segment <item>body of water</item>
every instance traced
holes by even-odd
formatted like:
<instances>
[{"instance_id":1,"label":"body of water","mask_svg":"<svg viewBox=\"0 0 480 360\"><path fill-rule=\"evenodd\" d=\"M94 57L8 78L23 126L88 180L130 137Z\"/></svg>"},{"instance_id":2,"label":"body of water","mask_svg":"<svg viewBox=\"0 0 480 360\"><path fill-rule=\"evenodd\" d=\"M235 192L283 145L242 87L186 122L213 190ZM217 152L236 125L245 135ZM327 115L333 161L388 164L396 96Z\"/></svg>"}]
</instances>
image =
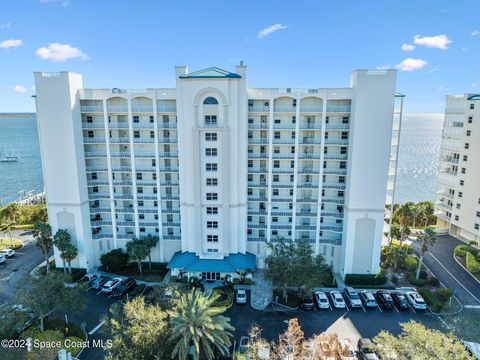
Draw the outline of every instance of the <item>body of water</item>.
<instances>
[{"instance_id":1,"label":"body of water","mask_svg":"<svg viewBox=\"0 0 480 360\"><path fill-rule=\"evenodd\" d=\"M396 202L434 200L435 196L435 186L443 121L443 114L404 114L400 148L396 196ZM9 152L13 151L21 158L18 162L10 163L0 163L0 199L3 204L17 199L19 191L25 190L38 192L43 191L43 184L40 153L37 126L35 117L9 118L0 118L0 145L2 151L5 143Z\"/></svg>"}]
</instances>

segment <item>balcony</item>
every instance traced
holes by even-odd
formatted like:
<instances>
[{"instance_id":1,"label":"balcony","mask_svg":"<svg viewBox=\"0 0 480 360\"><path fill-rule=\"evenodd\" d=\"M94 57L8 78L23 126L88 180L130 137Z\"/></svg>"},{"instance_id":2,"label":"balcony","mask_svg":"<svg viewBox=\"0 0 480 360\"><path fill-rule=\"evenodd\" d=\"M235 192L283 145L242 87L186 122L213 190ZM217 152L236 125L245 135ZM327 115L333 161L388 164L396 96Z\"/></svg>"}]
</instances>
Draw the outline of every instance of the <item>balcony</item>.
<instances>
[{"instance_id":1,"label":"balcony","mask_svg":"<svg viewBox=\"0 0 480 360\"><path fill-rule=\"evenodd\" d=\"M331 122L327 123L325 127L326 127L327 130L349 130L350 125L347 122L346 124L342 123L329 123Z\"/></svg>"},{"instance_id":2,"label":"balcony","mask_svg":"<svg viewBox=\"0 0 480 360\"><path fill-rule=\"evenodd\" d=\"M319 138L313 138L305 137L301 139L301 143L304 144L319 144L321 143L321 139Z\"/></svg>"},{"instance_id":3,"label":"balcony","mask_svg":"<svg viewBox=\"0 0 480 360\"><path fill-rule=\"evenodd\" d=\"M138 212L141 213L152 213L157 214L159 212L159 208L157 207L138 207Z\"/></svg>"},{"instance_id":4,"label":"balcony","mask_svg":"<svg viewBox=\"0 0 480 360\"><path fill-rule=\"evenodd\" d=\"M92 227L105 226L110 226L112 225L112 221L102 220L92 220L91 218L91 225Z\"/></svg>"},{"instance_id":5,"label":"balcony","mask_svg":"<svg viewBox=\"0 0 480 360\"><path fill-rule=\"evenodd\" d=\"M132 113L152 113L153 111L153 106L132 106L131 109Z\"/></svg>"},{"instance_id":6,"label":"balcony","mask_svg":"<svg viewBox=\"0 0 480 360\"><path fill-rule=\"evenodd\" d=\"M137 193L137 199L142 200L157 200L157 194L150 193L150 194L141 193Z\"/></svg>"},{"instance_id":7,"label":"balcony","mask_svg":"<svg viewBox=\"0 0 480 360\"><path fill-rule=\"evenodd\" d=\"M348 158L348 154L334 153L325 153L324 155L324 159L327 160L347 160Z\"/></svg>"},{"instance_id":8,"label":"balcony","mask_svg":"<svg viewBox=\"0 0 480 360\"><path fill-rule=\"evenodd\" d=\"M342 197L334 197L322 196L321 201L324 203L328 203L335 204L339 205L344 204L344 198Z\"/></svg>"},{"instance_id":9,"label":"balcony","mask_svg":"<svg viewBox=\"0 0 480 360\"><path fill-rule=\"evenodd\" d=\"M106 199L110 199L110 194L108 193L88 193L89 199L94 200Z\"/></svg>"},{"instance_id":10,"label":"balcony","mask_svg":"<svg viewBox=\"0 0 480 360\"><path fill-rule=\"evenodd\" d=\"M157 227L159 223L158 221L140 221L139 224L139 226L144 227Z\"/></svg>"},{"instance_id":11,"label":"balcony","mask_svg":"<svg viewBox=\"0 0 480 360\"><path fill-rule=\"evenodd\" d=\"M349 141L348 139L330 138L326 139L325 140L325 144L328 145L348 145Z\"/></svg>"},{"instance_id":12,"label":"balcony","mask_svg":"<svg viewBox=\"0 0 480 360\"><path fill-rule=\"evenodd\" d=\"M297 224L295 227L296 230L301 230L312 231L316 230L316 225L306 224Z\"/></svg>"},{"instance_id":13,"label":"balcony","mask_svg":"<svg viewBox=\"0 0 480 360\"><path fill-rule=\"evenodd\" d=\"M344 232L343 231L343 227L336 224L321 224L320 226L320 230L326 231L330 231L340 233Z\"/></svg>"},{"instance_id":14,"label":"balcony","mask_svg":"<svg viewBox=\"0 0 480 360\"><path fill-rule=\"evenodd\" d=\"M82 122L82 127L85 129L104 129L104 125L105 126L103 122Z\"/></svg>"},{"instance_id":15,"label":"balcony","mask_svg":"<svg viewBox=\"0 0 480 360\"><path fill-rule=\"evenodd\" d=\"M327 217L330 218L343 219L344 213L342 212L327 210L322 210L321 212L321 216L327 218Z\"/></svg>"},{"instance_id":16,"label":"balcony","mask_svg":"<svg viewBox=\"0 0 480 360\"><path fill-rule=\"evenodd\" d=\"M282 138L278 139L279 138L274 138L273 140L273 144L295 144L295 139Z\"/></svg>"},{"instance_id":17,"label":"balcony","mask_svg":"<svg viewBox=\"0 0 480 360\"><path fill-rule=\"evenodd\" d=\"M150 167L136 167L136 171L139 172L156 172L156 167L154 166Z\"/></svg>"},{"instance_id":18,"label":"balcony","mask_svg":"<svg viewBox=\"0 0 480 360\"><path fill-rule=\"evenodd\" d=\"M115 166L117 167L112 167L112 172L131 172L131 170L132 170L130 166Z\"/></svg>"},{"instance_id":19,"label":"balcony","mask_svg":"<svg viewBox=\"0 0 480 360\"><path fill-rule=\"evenodd\" d=\"M128 151L113 151L110 153L111 157L126 157L130 158L131 157L131 153Z\"/></svg>"},{"instance_id":20,"label":"balcony","mask_svg":"<svg viewBox=\"0 0 480 360\"><path fill-rule=\"evenodd\" d=\"M257 181L253 182L248 182L248 187L267 187L268 185L266 181Z\"/></svg>"},{"instance_id":21,"label":"balcony","mask_svg":"<svg viewBox=\"0 0 480 360\"><path fill-rule=\"evenodd\" d=\"M175 165L169 166L161 165L160 167L160 171L169 172L178 172L178 166L173 166Z\"/></svg>"},{"instance_id":22,"label":"balcony","mask_svg":"<svg viewBox=\"0 0 480 360\"><path fill-rule=\"evenodd\" d=\"M447 169L441 169L440 171L441 173L453 175L457 175L458 171L459 170L454 170L449 168Z\"/></svg>"},{"instance_id":23,"label":"balcony","mask_svg":"<svg viewBox=\"0 0 480 360\"><path fill-rule=\"evenodd\" d=\"M346 175L347 173L347 169L333 168L324 168L323 170L323 174L328 175Z\"/></svg>"},{"instance_id":24,"label":"balcony","mask_svg":"<svg viewBox=\"0 0 480 360\"><path fill-rule=\"evenodd\" d=\"M278 230L291 230L292 226L291 224L286 224L272 223L271 225L271 229Z\"/></svg>"},{"instance_id":25,"label":"balcony","mask_svg":"<svg viewBox=\"0 0 480 360\"><path fill-rule=\"evenodd\" d=\"M171 181L164 180L160 182L161 186L178 186L179 184L178 180L173 180L175 181L169 180Z\"/></svg>"},{"instance_id":26,"label":"balcony","mask_svg":"<svg viewBox=\"0 0 480 360\"><path fill-rule=\"evenodd\" d=\"M282 196L272 196L271 202L292 202L293 200L293 196L288 195L284 195Z\"/></svg>"},{"instance_id":27,"label":"balcony","mask_svg":"<svg viewBox=\"0 0 480 360\"><path fill-rule=\"evenodd\" d=\"M178 157L178 152L176 151L172 151L168 152L159 152L159 157L168 158L174 158Z\"/></svg>"},{"instance_id":28,"label":"balcony","mask_svg":"<svg viewBox=\"0 0 480 360\"><path fill-rule=\"evenodd\" d=\"M268 138L248 138L248 143L251 144L267 144L269 143Z\"/></svg>"},{"instance_id":29,"label":"balcony","mask_svg":"<svg viewBox=\"0 0 480 360\"><path fill-rule=\"evenodd\" d=\"M169 122L158 122L158 128L169 129L176 129L177 127L177 123Z\"/></svg>"},{"instance_id":30,"label":"balcony","mask_svg":"<svg viewBox=\"0 0 480 360\"><path fill-rule=\"evenodd\" d=\"M346 184L344 183L326 182L325 181L322 185L322 188L325 189L346 190Z\"/></svg>"},{"instance_id":31,"label":"balcony","mask_svg":"<svg viewBox=\"0 0 480 360\"><path fill-rule=\"evenodd\" d=\"M94 180L87 180L87 185L90 186L107 185L108 187L109 183L109 180L107 179L96 179Z\"/></svg>"},{"instance_id":32,"label":"balcony","mask_svg":"<svg viewBox=\"0 0 480 360\"><path fill-rule=\"evenodd\" d=\"M136 152L135 155L135 157L140 158L154 158L156 157L155 152Z\"/></svg>"},{"instance_id":33,"label":"balcony","mask_svg":"<svg viewBox=\"0 0 480 360\"><path fill-rule=\"evenodd\" d=\"M313 183L311 182L302 182L297 185L297 188L318 188L319 186L318 182Z\"/></svg>"},{"instance_id":34,"label":"balcony","mask_svg":"<svg viewBox=\"0 0 480 360\"><path fill-rule=\"evenodd\" d=\"M115 212L122 213L134 213L134 211L133 207L115 207Z\"/></svg>"},{"instance_id":35,"label":"balcony","mask_svg":"<svg viewBox=\"0 0 480 360\"><path fill-rule=\"evenodd\" d=\"M106 172L108 171L108 167L106 166L88 166L87 164L86 168L86 172Z\"/></svg>"},{"instance_id":36,"label":"balcony","mask_svg":"<svg viewBox=\"0 0 480 360\"><path fill-rule=\"evenodd\" d=\"M296 111L296 107L290 106L274 106L274 107L273 111L279 113L295 113Z\"/></svg>"},{"instance_id":37,"label":"balcony","mask_svg":"<svg viewBox=\"0 0 480 360\"><path fill-rule=\"evenodd\" d=\"M299 168L298 172L304 174L317 173L319 172L319 168L315 167L304 167L300 169Z\"/></svg>"},{"instance_id":38,"label":"balcony","mask_svg":"<svg viewBox=\"0 0 480 360\"><path fill-rule=\"evenodd\" d=\"M107 111L110 113L128 113L128 106L117 106L107 105Z\"/></svg>"},{"instance_id":39,"label":"balcony","mask_svg":"<svg viewBox=\"0 0 480 360\"><path fill-rule=\"evenodd\" d=\"M442 158L441 156L441 161L447 162L455 164L458 164L459 162L459 160L460 159L449 156L443 156Z\"/></svg>"},{"instance_id":40,"label":"balcony","mask_svg":"<svg viewBox=\"0 0 480 360\"><path fill-rule=\"evenodd\" d=\"M158 105L157 108L157 112L160 113L175 113L176 111L176 105Z\"/></svg>"},{"instance_id":41,"label":"balcony","mask_svg":"<svg viewBox=\"0 0 480 360\"><path fill-rule=\"evenodd\" d=\"M254 229L266 229L267 227L267 225L265 224L256 224L248 223L247 226L247 228Z\"/></svg>"},{"instance_id":42,"label":"balcony","mask_svg":"<svg viewBox=\"0 0 480 360\"><path fill-rule=\"evenodd\" d=\"M300 209L301 210L296 213L297 216L306 217L316 217L317 215L317 213L313 211L308 211Z\"/></svg>"},{"instance_id":43,"label":"balcony","mask_svg":"<svg viewBox=\"0 0 480 360\"><path fill-rule=\"evenodd\" d=\"M269 110L271 109L267 106L249 106L248 109L248 111L253 113L254 112L261 112L263 113L271 111Z\"/></svg>"},{"instance_id":44,"label":"balcony","mask_svg":"<svg viewBox=\"0 0 480 360\"><path fill-rule=\"evenodd\" d=\"M137 129L152 129L154 124L150 122L135 122L132 124L132 128Z\"/></svg>"},{"instance_id":45,"label":"balcony","mask_svg":"<svg viewBox=\"0 0 480 360\"><path fill-rule=\"evenodd\" d=\"M248 123L248 128L251 129L268 129L268 124L264 123Z\"/></svg>"},{"instance_id":46,"label":"balcony","mask_svg":"<svg viewBox=\"0 0 480 360\"><path fill-rule=\"evenodd\" d=\"M265 167L248 167L248 172L251 173L267 173L268 171L269 170Z\"/></svg>"},{"instance_id":47,"label":"balcony","mask_svg":"<svg viewBox=\"0 0 480 360\"><path fill-rule=\"evenodd\" d=\"M296 127L296 125L291 123L275 123L273 124L273 128L274 130L287 129L295 129Z\"/></svg>"},{"instance_id":48,"label":"balcony","mask_svg":"<svg viewBox=\"0 0 480 360\"><path fill-rule=\"evenodd\" d=\"M164 235L163 238L165 240L181 240L181 236L179 235Z\"/></svg>"},{"instance_id":49,"label":"balcony","mask_svg":"<svg viewBox=\"0 0 480 360\"><path fill-rule=\"evenodd\" d=\"M251 209L249 208L247 212L249 216L250 215L267 215L267 211L265 210L261 210Z\"/></svg>"},{"instance_id":50,"label":"balcony","mask_svg":"<svg viewBox=\"0 0 480 360\"><path fill-rule=\"evenodd\" d=\"M274 182L276 181L272 182L272 187L275 188L292 188L293 186L293 182Z\"/></svg>"},{"instance_id":51,"label":"balcony","mask_svg":"<svg viewBox=\"0 0 480 360\"><path fill-rule=\"evenodd\" d=\"M115 199L124 200L133 200L133 194L129 193L114 193L114 197Z\"/></svg>"},{"instance_id":52,"label":"balcony","mask_svg":"<svg viewBox=\"0 0 480 360\"><path fill-rule=\"evenodd\" d=\"M179 200L180 198L179 199L179 194L161 194L161 199L164 200Z\"/></svg>"},{"instance_id":53,"label":"balcony","mask_svg":"<svg viewBox=\"0 0 480 360\"><path fill-rule=\"evenodd\" d=\"M107 213L111 213L111 208L101 207L95 208L91 207L90 209L90 213L93 214Z\"/></svg>"},{"instance_id":54,"label":"balcony","mask_svg":"<svg viewBox=\"0 0 480 360\"><path fill-rule=\"evenodd\" d=\"M277 159L294 159L295 155L296 154L288 153L273 153L272 158Z\"/></svg>"},{"instance_id":55,"label":"balcony","mask_svg":"<svg viewBox=\"0 0 480 360\"><path fill-rule=\"evenodd\" d=\"M129 144L130 142L130 138L128 137L113 137L108 141L113 144Z\"/></svg>"},{"instance_id":56,"label":"balcony","mask_svg":"<svg viewBox=\"0 0 480 360\"><path fill-rule=\"evenodd\" d=\"M135 222L131 220L129 221L125 221L117 220L116 223L117 226L131 227L135 227Z\"/></svg>"},{"instance_id":57,"label":"balcony","mask_svg":"<svg viewBox=\"0 0 480 360\"><path fill-rule=\"evenodd\" d=\"M437 202L436 201L435 206L441 208L448 210L452 210L453 206L452 204L446 204L441 202Z\"/></svg>"},{"instance_id":58,"label":"balcony","mask_svg":"<svg viewBox=\"0 0 480 360\"><path fill-rule=\"evenodd\" d=\"M177 141L178 141L176 137L160 137L158 140L158 142L163 143L177 143Z\"/></svg>"},{"instance_id":59,"label":"balcony","mask_svg":"<svg viewBox=\"0 0 480 360\"><path fill-rule=\"evenodd\" d=\"M80 106L80 109L82 113L103 113L103 106Z\"/></svg>"},{"instance_id":60,"label":"balcony","mask_svg":"<svg viewBox=\"0 0 480 360\"><path fill-rule=\"evenodd\" d=\"M351 109L351 106L344 106L346 105L340 106L335 106L329 105L331 106L327 106L327 113L350 113Z\"/></svg>"},{"instance_id":61,"label":"balcony","mask_svg":"<svg viewBox=\"0 0 480 360\"><path fill-rule=\"evenodd\" d=\"M111 181L113 185L122 186L132 186L132 180L128 179L116 179Z\"/></svg>"},{"instance_id":62,"label":"balcony","mask_svg":"<svg viewBox=\"0 0 480 360\"><path fill-rule=\"evenodd\" d=\"M248 195L248 201L266 201L268 200L266 195Z\"/></svg>"},{"instance_id":63,"label":"balcony","mask_svg":"<svg viewBox=\"0 0 480 360\"><path fill-rule=\"evenodd\" d=\"M299 126L300 129L305 129L320 130L321 128L321 123L300 123Z\"/></svg>"},{"instance_id":64,"label":"balcony","mask_svg":"<svg viewBox=\"0 0 480 360\"><path fill-rule=\"evenodd\" d=\"M318 152L302 152L304 153L299 153L299 158L302 159L320 159L320 153Z\"/></svg>"},{"instance_id":65,"label":"balcony","mask_svg":"<svg viewBox=\"0 0 480 360\"><path fill-rule=\"evenodd\" d=\"M88 158L101 158L106 157L106 152L104 151L96 151L92 152L85 152L85 157Z\"/></svg>"},{"instance_id":66,"label":"balcony","mask_svg":"<svg viewBox=\"0 0 480 360\"><path fill-rule=\"evenodd\" d=\"M273 167L272 172L275 173L292 173L294 172L294 168L281 168Z\"/></svg>"},{"instance_id":67,"label":"balcony","mask_svg":"<svg viewBox=\"0 0 480 360\"><path fill-rule=\"evenodd\" d=\"M300 109L300 113L318 113L322 112L322 106L301 106Z\"/></svg>"},{"instance_id":68,"label":"balcony","mask_svg":"<svg viewBox=\"0 0 480 360\"><path fill-rule=\"evenodd\" d=\"M318 198L312 197L300 197L296 199L297 204L298 203L316 203L318 202Z\"/></svg>"},{"instance_id":69,"label":"balcony","mask_svg":"<svg viewBox=\"0 0 480 360\"><path fill-rule=\"evenodd\" d=\"M108 126L111 129L128 129L129 127L129 126L128 122L110 122Z\"/></svg>"},{"instance_id":70,"label":"balcony","mask_svg":"<svg viewBox=\"0 0 480 360\"><path fill-rule=\"evenodd\" d=\"M84 141L85 144L98 144L98 143L102 144L106 143L106 141L105 137L84 137L83 141Z\"/></svg>"},{"instance_id":71,"label":"balcony","mask_svg":"<svg viewBox=\"0 0 480 360\"><path fill-rule=\"evenodd\" d=\"M248 153L248 158L257 159L268 159L268 153Z\"/></svg>"},{"instance_id":72,"label":"balcony","mask_svg":"<svg viewBox=\"0 0 480 360\"><path fill-rule=\"evenodd\" d=\"M96 240L105 239L111 239L113 238L113 234L111 233L106 233L100 232L102 233L92 234L92 239Z\"/></svg>"}]
</instances>

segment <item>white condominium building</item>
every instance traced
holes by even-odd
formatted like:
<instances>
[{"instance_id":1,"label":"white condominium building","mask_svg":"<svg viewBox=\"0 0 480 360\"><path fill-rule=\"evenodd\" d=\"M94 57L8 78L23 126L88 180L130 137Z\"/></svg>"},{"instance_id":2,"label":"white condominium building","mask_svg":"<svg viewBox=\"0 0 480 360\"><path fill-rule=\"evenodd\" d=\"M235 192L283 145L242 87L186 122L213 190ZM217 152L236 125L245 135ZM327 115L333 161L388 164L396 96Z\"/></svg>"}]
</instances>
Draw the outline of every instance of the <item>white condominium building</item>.
<instances>
[{"instance_id":1,"label":"white condominium building","mask_svg":"<svg viewBox=\"0 0 480 360\"><path fill-rule=\"evenodd\" d=\"M449 228L449 233L465 241L480 241L480 94L466 94L457 96L447 96L440 157L440 163L437 181L437 199L435 205L438 227Z\"/></svg>"},{"instance_id":2,"label":"white condominium building","mask_svg":"<svg viewBox=\"0 0 480 360\"><path fill-rule=\"evenodd\" d=\"M53 231L63 228L68 230L80 250L76 266L91 268L98 265L101 254L116 248L125 248L127 240L152 234L159 237L159 243L151 252L153 261L168 262L174 276L180 271L207 279L222 279L226 275L264 266L268 243L277 241L281 237L288 240L308 239L315 253L323 255L337 273L377 273L380 248L385 229L385 207L388 190L392 190L396 158L395 121L394 116L396 72L359 70L352 73L350 87L305 89L247 88L247 68L241 63L234 72L213 68L190 73L185 66L175 67L176 87L135 90L84 88L81 74L67 72L35 74L37 113L49 218Z\"/></svg>"}]
</instances>

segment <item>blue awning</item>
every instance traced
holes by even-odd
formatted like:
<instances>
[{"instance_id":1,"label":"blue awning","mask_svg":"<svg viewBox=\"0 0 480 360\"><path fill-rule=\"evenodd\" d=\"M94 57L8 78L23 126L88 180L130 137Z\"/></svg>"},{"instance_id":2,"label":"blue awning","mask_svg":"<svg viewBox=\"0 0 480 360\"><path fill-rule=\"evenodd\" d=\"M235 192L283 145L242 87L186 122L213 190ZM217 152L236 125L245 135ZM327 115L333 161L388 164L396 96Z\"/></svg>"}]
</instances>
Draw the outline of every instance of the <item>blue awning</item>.
<instances>
[{"instance_id":1,"label":"blue awning","mask_svg":"<svg viewBox=\"0 0 480 360\"><path fill-rule=\"evenodd\" d=\"M182 269L188 272L212 272L231 273L248 269L255 270L255 263L256 259L255 255L250 253L240 254L241 253L232 254L222 259L201 259L193 253L189 252L177 252L176 251L166 268L175 269Z\"/></svg>"}]
</instances>

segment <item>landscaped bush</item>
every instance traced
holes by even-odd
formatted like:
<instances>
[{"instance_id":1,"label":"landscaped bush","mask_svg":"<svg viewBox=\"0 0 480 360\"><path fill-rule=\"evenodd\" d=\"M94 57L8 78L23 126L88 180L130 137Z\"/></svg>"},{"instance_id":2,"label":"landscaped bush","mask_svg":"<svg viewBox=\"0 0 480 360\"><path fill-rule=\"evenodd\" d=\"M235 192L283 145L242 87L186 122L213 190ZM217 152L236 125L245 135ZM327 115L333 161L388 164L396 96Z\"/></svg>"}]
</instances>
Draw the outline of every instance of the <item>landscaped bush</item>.
<instances>
[{"instance_id":1,"label":"landscaped bush","mask_svg":"<svg viewBox=\"0 0 480 360\"><path fill-rule=\"evenodd\" d=\"M139 284L129 293L129 297L133 297L137 296L141 294L145 288L145 284Z\"/></svg>"},{"instance_id":2,"label":"landscaped bush","mask_svg":"<svg viewBox=\"0 0 480 360\"><path fill-rule=\"evenodd\" d=\"M56 330L64 333L65 337L75 337L83 339L85 338L85 334L83 330L78 326L70 322L67 327L64 319L47 319L45 322L45 330Z\"/></svg>"},{"instance_id":3,"label":"landscaped bush","mask_svg":"<svg viewBox=\"0 0 480 360\"><path fill-rule=\"evenodd\" d=\"M440 301L445 302L449 301L449 300L453 294L453 293L452 289L446 288L442 288L435 291L435 295L439 298Z\"/></svg>"},{"instance_id":4,"label":"landscaped bush","mask_svg":"<svg viewBox=\"0 0 480 360\"><path fill-rule=\"evenodd\" d=\"M469 253L470 253L475 256L479 255L478 254L478 250L468 245L464 244L460 244L455 247L454 252L455 256L461 257L462 258L466 258L466 254Z\"/></svg>"},{"instance_id":5,"label":"landscaped bush","mask_svg":"<svg viewBox=\"0 0 480 360\"><path fill-rule=\"evenodd\" d=\"M100 270L107 271L114 270L118 270L125 267L128 261L128 254L121 249L115 249L102 255L100 259L102 266Z\"/></svg>"},{"instance_id":6,"label":"landscaped bush","mask_svg":"<svg viewBox=\"0 0 480 360\"><path fill-rule=\"evenodd\" d=\"M468 252L466 254L466 267L468 271L469 271L474 275L480 275L480 262L476 260L475 256L472 253Z\"/></svg>"},{"instance_id":7,"label":"landscaped bush","mask_svg":"<svg viewBox=\"0 0 480 360\"><path fill-rule=\"evenodd\" d=\"M429 285L436 287L440 285L440 281L434 276L430 276L432 277L429 277L427 281Z\"/></svg>"},{"instance_id":8,"label":"landscaped bush","mask_svg":"<svg viewBox=\"0 0 480 360\"><path fill-rule=\"evenodd\" d=\"M0 249L10 248L11 249L15 250L19 249L23 247L23 242L20 240L15 238L9 239L11 238L3 238L1 239L0 240Z\"/></svg>"},{"instance_id":9,"label":"landscaped bush","mask_svg":"<svg viewBox=\"0 0 480 360\"><path fill-rule=\"evenodd\" d=\"M405 258L405 267L407 271L412 271L417 269L418 267L418 260L416 257L409 255Z\"/></svg>"},{"instance_id":10,"label":"landscaped bush","mask_svg":"<svg viewBox=\"0 0 480 360\"><path fill-rule=\"evenodd\" d=\"M407 278L410 284L414 285L415 286L423 286L427 283L427 279L426 278L422 278L422 276L419 277L419 279L416 279L416 271L412 271L408 273Z\"/></svg>"},{"instance_id":11,"label":"landscaped bush","mask_svg":"<svg viewBox=\"0 0 480 360\"><path fill-rule=\"evenodd\" d=\"M446 307L449 300L453 293L451 289L438 289L437 291L433 292L427 289L423 288L418 290L419 292L425 300L430 309L434 312L439 312Z\"/></svg>"},{"instance_id":12,"label":"landscaped bush","mask_svg":"<svg viewBox=\"0 0 480 360\"><path fill-rule=\"evenodd\" d=\"M294 291L290 289L286 289L287 295L287 301L285 304L285 299L283 296L283 289L278 288L273 290L273 300L275 300L278 296L278 303L289 307L294 308L298 307L298 300L297 293Z\"/></svg>"},{"instance_id":13,"label":"landscaped bush","mask_svg":"<svg viewBox=\"0 0 480 360\"><path fill-rule=\"evenodd\" d=\"M72 282L75 282L79 280L87 273L86 269L84 269L72 268L72 272L71 277Z\"/></svg>"},{"instance_id":14,"label":"landscaped bush","mask_svg":"<svg viewBox=\"0 0 480 360\"><path fill-rule=\"evenodd\" d=\"M218 294L221 296L215 301L214 306L219 307L229 308L233 303L234 295L234 290L231 288L227 287L223 287L221 288L217 288L213 289L213 294Z\"/></svg>"},{"instance_id":15,"label":"landscaped bush","mask_svg":"<svg viewBox=\"0 0 480 360\"><path fill-rule=\"evenodd\" d=\"M377 274L346 274L345 279L345 285L382 285L386 283L387 279L382 270Z\"/></svg>"}]
</instances>

